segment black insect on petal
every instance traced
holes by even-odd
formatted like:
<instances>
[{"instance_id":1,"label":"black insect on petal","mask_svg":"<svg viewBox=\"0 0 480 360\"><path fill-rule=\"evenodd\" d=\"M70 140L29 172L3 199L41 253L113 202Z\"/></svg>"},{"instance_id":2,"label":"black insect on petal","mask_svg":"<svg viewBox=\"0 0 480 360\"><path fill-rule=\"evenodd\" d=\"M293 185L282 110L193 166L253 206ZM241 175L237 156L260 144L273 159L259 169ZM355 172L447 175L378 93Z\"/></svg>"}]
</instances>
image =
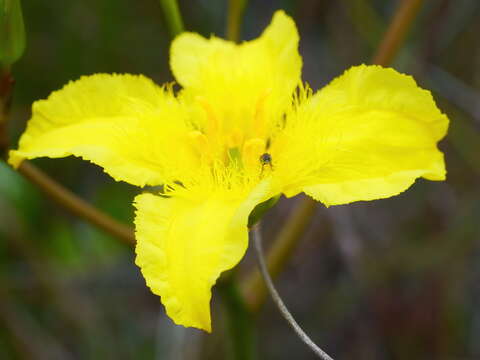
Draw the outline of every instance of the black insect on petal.
<instances>
[{"instance_id":1,"label":"black insect on petal","mask_svg":"<svg viewBox=\"0 0 480 360\"><path fill-rule=\"evenodd\" d=\"M262 170L266 165L270 165L268 166L272 167L272 157L269 153L265 153L261 155L259 159L261 164L262 164Z\"/></svg>"}]
</instances>

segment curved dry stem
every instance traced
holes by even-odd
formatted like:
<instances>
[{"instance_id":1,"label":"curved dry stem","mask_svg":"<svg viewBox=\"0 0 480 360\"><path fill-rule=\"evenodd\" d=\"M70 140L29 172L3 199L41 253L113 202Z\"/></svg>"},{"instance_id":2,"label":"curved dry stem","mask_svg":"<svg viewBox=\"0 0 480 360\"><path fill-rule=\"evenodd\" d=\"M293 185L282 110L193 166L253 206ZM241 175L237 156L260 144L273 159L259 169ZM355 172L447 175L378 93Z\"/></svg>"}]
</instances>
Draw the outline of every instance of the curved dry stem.
<instances>
[{"instance_id":1,"label":"curved dry stem","mask_svg":"<svg viewBox=\"0 0 480 360\"><path fill-rule=\"evenodd\" d=\"M269 274L263 253L261 236L259 224L256 224L251 231L251 237L256 251L259 267L267 288L274 302L281 314L297 335L318 357L324 360L334 360L329 355L316 345L297 323L285 305L277 291Z\"/></svg>"},{"instance_id":2,"label":"curved dry stem","mask_svg":"<svg viewBox=\"0 0 480 360\"><path fill-rule=\"evenodd\" d=\"M276 237L272 247L268 251L267 255L268 271L274 279L277 276L286 264L298 244L298 242L307 227L311 223L318 202L308 197L300 200L298 204L293 210L291 215ZM242 291L247 303L252 311L257 311L266 299L267 292L261 274L256 268L248 276L242 284Z\"/></svg>"}]
</instances>

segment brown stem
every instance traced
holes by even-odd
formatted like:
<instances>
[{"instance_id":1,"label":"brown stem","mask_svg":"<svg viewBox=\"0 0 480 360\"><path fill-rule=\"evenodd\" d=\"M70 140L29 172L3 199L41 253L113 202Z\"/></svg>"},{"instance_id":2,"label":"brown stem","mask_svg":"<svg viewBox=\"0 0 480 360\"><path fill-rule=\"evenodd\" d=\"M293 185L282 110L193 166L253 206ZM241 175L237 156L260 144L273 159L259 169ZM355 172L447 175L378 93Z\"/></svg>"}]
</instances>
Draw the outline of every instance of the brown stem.
<instances>
[{"instance_id":1,"label":"brown stem","mask_svg":"<svg viewBox=\"0 0 480 360\"><path fill-rule=\"evenodd\" d=\"M8 69L2 70L0 68L0 152L0 156L5 156L6 149L8 148L7 121L10 109L13 90L14 84L14 80L9 70Z\"/></svg>"},{"instance_id":2,"label":"brown stem","mask_svg":"<svg viewBox=\"0 0 480 360\"><path fill-rule=\"evenodd\" d=\"M371 63L384 66L388 66L392 62L404 40L413 21L421 7L424 0L401 0L400 4L390 25Z\"/></svg>"},{"instance_id":3,"label":"brown stem","mask_svg":"<svg viewBox=\"0 0 480 360\"><path fill-rule=\"evenodd\" d=\"M135 242L134 232L132 228L118 222L108 215L102 212L59 184L28 161L23 161L18 168L18 172L38 187L51 198L75 215L89 222L111 234L129 245L133 245Z\"/></svg>"}]
</instances>

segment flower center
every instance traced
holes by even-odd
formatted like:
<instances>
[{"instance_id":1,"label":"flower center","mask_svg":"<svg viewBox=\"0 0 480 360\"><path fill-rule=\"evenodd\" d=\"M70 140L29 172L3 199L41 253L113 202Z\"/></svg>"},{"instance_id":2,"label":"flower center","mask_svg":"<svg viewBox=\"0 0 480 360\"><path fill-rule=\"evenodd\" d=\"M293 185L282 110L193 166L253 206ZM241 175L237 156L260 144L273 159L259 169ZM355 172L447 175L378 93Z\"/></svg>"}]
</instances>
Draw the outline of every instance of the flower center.
<instances>
[{"instance_id":1,"label":"flower center","mask_svg":"<svg viewBox=\"0 0 480 360\"><path fill-rule=\"evenodd\" d=\"M197 155L202 164L210 166L214 164L221 164L225 167L233 166L247 173L253 174L264 173L264 170L272 168L272 159L262 158L263 154L268 154L268 135L269 129L266 116L265 105L270 92L266 92L258 98L254 111L245 111L229 114L218 114L208 101L203 98L196 98L205 115L198 130L191 131L188 135L192 149ZM231 121L231 117L240 119L243 121Z\"/></svg>"}]
</instances>

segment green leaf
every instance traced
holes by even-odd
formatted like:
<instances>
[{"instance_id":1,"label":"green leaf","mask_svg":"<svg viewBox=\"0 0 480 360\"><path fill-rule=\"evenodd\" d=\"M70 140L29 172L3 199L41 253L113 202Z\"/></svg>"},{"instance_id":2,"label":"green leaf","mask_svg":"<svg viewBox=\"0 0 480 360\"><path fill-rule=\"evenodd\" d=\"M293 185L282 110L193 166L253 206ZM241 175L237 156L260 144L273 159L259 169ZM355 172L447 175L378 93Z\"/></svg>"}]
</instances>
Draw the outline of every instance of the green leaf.
<instances>
[{"instance_id":1,"label":"green leaf","mask_svg":"<svg viewBox=\"0 0 480 360\"><path fill-rule=\"evenodd\" d=\"M249 216L248 223L248 227L250 228L254 226L264 215L267 211L277 203L280 197L280 195L271 198L257 205L250 214Z\"/></svg>"},{"instance_id":2,"label":"green leaf","mask_svg":"<svg viewBox=\"0 0 480 360\"><path fill-rule=\"evenodd\" d=\"M20 0L0 0L0 64L4 67L8 67L18 60L23 54L25 49L26 43L25 29L23 19Z\"/></svg>"}]
</instances>

